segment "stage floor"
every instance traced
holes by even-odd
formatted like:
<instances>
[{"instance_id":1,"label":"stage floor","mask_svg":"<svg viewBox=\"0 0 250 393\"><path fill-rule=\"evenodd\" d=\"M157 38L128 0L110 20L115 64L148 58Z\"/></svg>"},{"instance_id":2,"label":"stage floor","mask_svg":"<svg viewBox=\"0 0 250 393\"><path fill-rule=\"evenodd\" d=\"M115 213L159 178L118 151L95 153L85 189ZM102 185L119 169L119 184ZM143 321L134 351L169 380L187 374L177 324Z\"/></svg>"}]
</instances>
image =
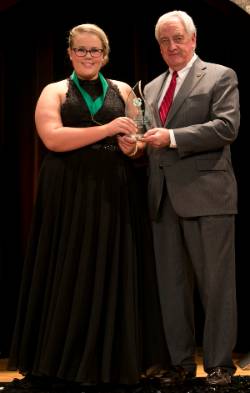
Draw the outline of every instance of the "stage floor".
<instances>
[{"instance_id":1,"label":"stage floor","mask_svg":"<svg viewBox=\"0 0 250 393\"><path fill-rule=\"evenodd\" d=\"M0 393L228 393L232 392L243 393L250 393L250 369L246 369L244 370L238 366L238 361L245 355L238 354L234 354L234 361L237 367L237 371L232 379L232 384L225 387L210 387L205 384L204 378L206 374L203 369L202 362L202 357L201 353L197 353L197 362L198 366L197 371L197 378L190 381L185 384L176 386L157 386L153 383L148 383L134 387L127 388L115 387L110 388L90 387L78 387L77 389L64 386L57 387L51 390L42 389L34 389L30 387L14 387L9 383L15 378L21 379L23 376L16 372L6 370L7 363L7 359L0 359Z\"/></svg>"}]
</instances>

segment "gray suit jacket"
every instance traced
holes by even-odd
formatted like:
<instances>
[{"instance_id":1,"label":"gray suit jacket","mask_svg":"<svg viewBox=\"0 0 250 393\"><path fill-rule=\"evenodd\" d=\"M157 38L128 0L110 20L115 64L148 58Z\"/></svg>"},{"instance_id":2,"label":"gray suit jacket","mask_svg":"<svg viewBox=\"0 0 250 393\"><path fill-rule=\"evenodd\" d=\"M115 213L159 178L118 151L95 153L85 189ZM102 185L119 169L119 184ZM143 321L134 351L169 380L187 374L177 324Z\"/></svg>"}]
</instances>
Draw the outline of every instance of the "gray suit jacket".
<instances>
[{"instance_id":1,"label":"gray suit jacket","mask_svg":"<svg viewBox=\"0 0 250 393\"><path fill-rule=\"evenodd\" d=\"M218 64L206 63L197 58L177 94L170 110L165 127L173 129L178 149L165 148L157 149L150 147L148 149L150 167L149 180L149 205L152 219L158 216L160 204L162 197L164 181L166 181L168 193L174 208L178 215L184 217L225 214L237 214L237 186L231 161L230 145L237 137L240 120L238 85L237 76L233 70ZM163 85L168 73L166 72L156 78L145 86L144 92L146 101L154 110L157 127L162 127L158 113L158 101Z\"/></svg>"}]
</instances>

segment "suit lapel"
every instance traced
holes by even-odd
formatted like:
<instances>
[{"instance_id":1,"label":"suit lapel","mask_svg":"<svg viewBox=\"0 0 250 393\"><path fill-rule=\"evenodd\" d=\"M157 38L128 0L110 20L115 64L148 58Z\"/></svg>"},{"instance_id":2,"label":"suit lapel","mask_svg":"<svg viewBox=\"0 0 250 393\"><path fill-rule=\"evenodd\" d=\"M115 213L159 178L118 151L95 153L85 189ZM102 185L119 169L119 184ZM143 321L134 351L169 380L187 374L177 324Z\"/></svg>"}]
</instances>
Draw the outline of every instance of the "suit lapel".
<instances>
[{"instance_id":1,"label":"suit lapel","mask_svg":"<svg viewBox=\"0 0 250 393\"><path fill-rule=\"evenodd\" d=\"M168 124L179 109L183 103L190 94L191 92L197 85L206 73L206 67L204 63L198 58L194 63L186 77L181 87L178 92L170 109L167 118L167 122L166 120L165 126Z\"/></svg>"}]
</instances>

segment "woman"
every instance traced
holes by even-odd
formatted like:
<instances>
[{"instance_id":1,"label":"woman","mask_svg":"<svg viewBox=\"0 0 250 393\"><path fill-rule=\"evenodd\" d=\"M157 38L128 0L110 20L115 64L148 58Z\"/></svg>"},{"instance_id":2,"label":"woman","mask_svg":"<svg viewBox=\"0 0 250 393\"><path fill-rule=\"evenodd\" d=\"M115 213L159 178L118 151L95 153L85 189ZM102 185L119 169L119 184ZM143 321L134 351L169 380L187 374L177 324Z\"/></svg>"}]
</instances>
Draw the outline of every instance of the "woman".
<instances>
[{"instance_id":1,"label":"woman","mask_svg":"<svg viewBox=\"0 0 250 393\"><path fill-rule=\"evenodd\" d=\"M153 365L164 366L167 358L158 303L150 229L144 202L144 190L139 186L137 171L132 163L143 145L128 136L136 132L135 123L124 115L125 101L132 89L125 83L104 78L99 70L108 62L109 44L106 34L96 25L84 24L75 27L70 31L68 53L74 70L70 78L46 86L38 100L35 116L38 134L49 151L42 165L30 240L22 280L19 308L9 362L9 369L17 369L26 376L21 382L13 381L16 386L28 383L49 386L57 380L83 384L137 384Z\"/></svg>"}]
</instances>

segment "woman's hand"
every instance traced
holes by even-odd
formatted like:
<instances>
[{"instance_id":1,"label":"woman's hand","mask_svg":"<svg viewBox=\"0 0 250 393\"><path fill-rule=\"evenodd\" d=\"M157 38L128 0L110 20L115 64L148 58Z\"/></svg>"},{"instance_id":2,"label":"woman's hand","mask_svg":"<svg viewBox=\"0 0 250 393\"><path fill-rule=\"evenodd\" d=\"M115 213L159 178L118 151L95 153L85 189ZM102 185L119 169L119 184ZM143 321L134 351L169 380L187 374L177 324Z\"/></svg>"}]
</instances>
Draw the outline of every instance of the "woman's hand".
<instances>
[{"instance_id":1,"label":"woman's hand","mask_svg":"<svg viewBox=\"0 0 250 393\"><path fill-rule=\"evenodd\" d=\"M137 132L137 128L136 125L132 119L125 117L119 117L104 125L103 127L105 127L107 132L107 136L122 135L126 135L133 134Z\"/></svg>"},{"instance_id":2,"label":"woman's hand","mask_svg":"<svg viewBox=\"0 0 250 393\"><path fill-rule=\"evenodd\" d=\"M118 136L117 138L119 147L123 152L125 154L129 156L132 156L136 154L137 150L137 142L135 138L131 138L130 136L123 135L125 136Z\"/></svg>"}]
</instances>

